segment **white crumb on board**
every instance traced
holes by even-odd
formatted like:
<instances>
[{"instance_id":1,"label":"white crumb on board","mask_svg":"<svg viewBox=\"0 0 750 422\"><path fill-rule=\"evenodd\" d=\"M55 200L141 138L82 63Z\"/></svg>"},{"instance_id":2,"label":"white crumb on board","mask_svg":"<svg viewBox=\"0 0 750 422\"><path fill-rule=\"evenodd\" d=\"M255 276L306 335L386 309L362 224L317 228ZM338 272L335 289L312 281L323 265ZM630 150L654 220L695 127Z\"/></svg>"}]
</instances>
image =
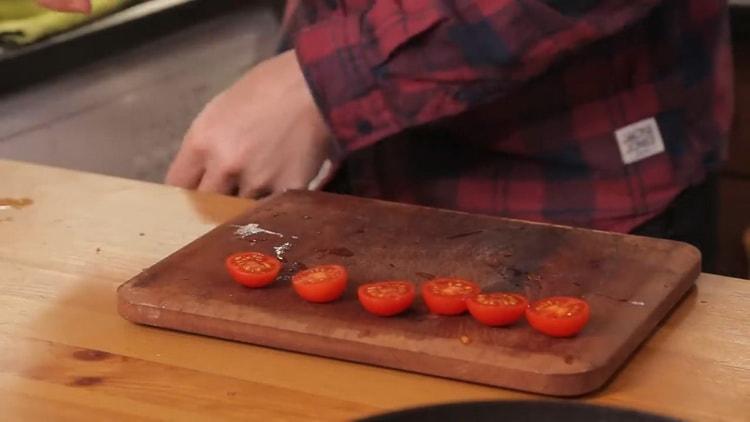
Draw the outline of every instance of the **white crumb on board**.
<instances>
[{"instance_id":1,"label":"white crumb on board","mask_svg":"<svg viewBox=\"0 0 750 422\"><path fill-rule=\"evenodd\" d=\"M266 234L281 237L285 237L280 233L270 231L262 228L256 223L250 223L245 225L235 225L236 229L234 233L237 236L243 239L253 235L260 234Z\"/></svg>"},{"instance_id":2,"label":"white crumb on board","mask_svg":"<svg viewBox=\"0 0 750 422\"><path fill-rule=\"evenodd\" d=\"M645 306L645 302L641 301L630 301L629 303L633 305L640 306Z\"/></svg>"}]
</instances>

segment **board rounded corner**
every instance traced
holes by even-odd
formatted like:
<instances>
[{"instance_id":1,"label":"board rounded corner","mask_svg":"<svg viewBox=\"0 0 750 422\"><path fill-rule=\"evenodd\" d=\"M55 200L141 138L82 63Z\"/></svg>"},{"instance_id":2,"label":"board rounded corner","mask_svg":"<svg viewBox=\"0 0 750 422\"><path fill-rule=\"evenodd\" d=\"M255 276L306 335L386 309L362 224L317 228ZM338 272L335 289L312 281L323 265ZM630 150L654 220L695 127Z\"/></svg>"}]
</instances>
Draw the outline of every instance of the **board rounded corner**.
<instances>
[{"instance_id":1,"label":"board rounded corner","mask_svg":"<svg viewBox=\"0 0 750 422\"><path fill-rule=\"evenodd\" d=\"M132 293L132 285L136 279L132 279L119 285L116 290L116 294L118 303L124 300L129 300Z\"/></svg>"},{"instance_id":2,"label":"board rounded corner","mask_svg":"<svg viewBox=\"0 0 750 422\"><path fill-rule=\"evenodd\" d=\"M576 363L577 368L571 368L567 362L564 367L556 366L557 370L553 369L542 374L543 376L536 388L525 390L527 391L557 397L571 398L585 396L597 392L606 386L614 377L618 367L617 362L607 359L599 362L583 359Z\"/></svg>"},{"instance_id":3,"label":"board rounded corner","mask_svg":"<svg viewBox=\"0 0 750 422\"><path fill-rule=\"evenodd\" d=\"M138 312L134 303L130 302L122 297L118 295L117 306L117 312L120 316L126 320L133 322L139 322L137 316L138 316Z\"/></svg>"},{"instance_id":4,"label":"board rounded corner","mask_svg":"<svg viewBox=\"0 0 750 422\"><path fill-rule=\"evenodd\" d=\"M537 392L552 396L569 398L582 397L597 392L606 386L612 380L613 372L605 364L600 367L597 367L570 374L561 375L559 382L552 382ZM553 374L550 379L554 380L555 378Z\"/></svg>"},{"instance_id":5,"label":"board rounded corner","mask_svg":"<svg viewBox=\"0 0 750 422\"><path fill-rule=\"evenodd\" d=\"M685 256L686 260L691 261L695 264L701 265L702 261L702 252L695 246L689 243L680 241L675 242L680 246L679 250L682 255Z\"/></svg>"},{"instance_id":6,"label":"board rounded corner","mask_svg":"<svg viewBox=\"0 0 750 422\"><path fill-rule=\"evenodd\" d=\"M125 319L132 322L140 322L139 317L140 313L138 309L138 305L132 290L132 286L136 279L132 279L122 284L116 290L117 311L120 316Z\"/></svg>"}]
</instances>

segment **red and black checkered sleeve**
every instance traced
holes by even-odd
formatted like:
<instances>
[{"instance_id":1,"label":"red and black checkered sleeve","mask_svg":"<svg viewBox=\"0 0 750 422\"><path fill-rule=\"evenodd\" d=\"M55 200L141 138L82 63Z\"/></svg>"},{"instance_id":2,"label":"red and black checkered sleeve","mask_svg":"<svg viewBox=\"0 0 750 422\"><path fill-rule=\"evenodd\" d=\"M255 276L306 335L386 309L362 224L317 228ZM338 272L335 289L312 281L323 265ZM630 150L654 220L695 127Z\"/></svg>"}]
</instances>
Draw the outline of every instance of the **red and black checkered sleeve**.
<instances>
[{"instance_id":1,"label":"red and black checkered sleeve","mask_svg":"<svg viewBox=\"0 0 750 422\"><path fill-rule=\"evenodd\" d=\"M608 36L645 17L660 1L656 0L410 0L375 0L368 8L342 7L326 17L307 26L296 35L295 47L301 66L318 105L344 150L356 150L408 128L460 113L478 105L500 98L541 72L565 55L583 46Z\"/></svg>"}]
</instances>

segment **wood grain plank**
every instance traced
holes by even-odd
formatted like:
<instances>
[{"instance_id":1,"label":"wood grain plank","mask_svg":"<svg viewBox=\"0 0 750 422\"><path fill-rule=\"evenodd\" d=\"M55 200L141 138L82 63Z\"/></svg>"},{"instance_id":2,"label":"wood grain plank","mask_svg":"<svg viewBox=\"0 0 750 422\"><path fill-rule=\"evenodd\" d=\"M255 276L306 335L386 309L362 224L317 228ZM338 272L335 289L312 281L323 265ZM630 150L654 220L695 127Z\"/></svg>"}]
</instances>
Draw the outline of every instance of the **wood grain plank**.
<instances>
[{"instance_id":1,"label":"wood grain plank","mask_svg":"<svg viewBox=\"0 0 750 422\"><path fill-rule=\"evenodd\" d=\"M300 397L320 396L342 405L337 414L348 412L355 418L385 409L468 400L505 399L544 399L539 396L294 353L131 324L116 315L115 289L119 284L222 222L247 209L249 202L233 198L189 193L168 187L41 166L0 160L0 197L30 197L35 203L23 209L0 210L0 337L5 347L39 341L50 342L63 356L79 349L94 349L126 357L161 374L148 379L164 383L171 371L179 371L181 381L196 388L178 396L167 409L146 399L136 406L126 391L73 388L51 382L35 380L0 368L0 417L5 420L38 420L40 416L68 415L116 421L120 414L134 420L139 412L152 411L155 419L171 419L185 411L199 419L212 419L190 410L189 394L202 394L198 390L239 379L255 386L269 386L283 390L291 402ZM745 333L750 321L745 305L750 301L749 281L704 274L698 280L697 287L638 351L623 370L602 391L579 400L601 404L623 406L695 420L738 421L750 412L750 337ZM49 362L55 374L61 374L49 356L17 352L11 365L26 368ZM283 409L275 410L272 397L263 408L270 415L288 415ZM87 368L66 358L59 368ZM92 398L106 400L106 406L92 407ZM254 389L261 399L272 390ZM117 363L120 372L130 364Z\"/></svg>"},{"instance_id":2,"label":"wood grain plank","mask_svg":"<svg viewBox=\"0 0 750 422\"><path fill-rule=\"evenodd\" d=\"M53 396L69 398L73 401L114 413L125 410L132 416L145 417L157 414L164 419L180 420L217 417L235 420L284 420L308 418L312 420L344 420L362 411L362 405L313 394L301 394L297 391L251 382L234 377L217 376L92 349L71 347L52 342L23 338L0 337L0 371L5 376L20 378L21 390L32 393L41 390Z\"/></svg>"},{"instance_id":3,"label":"wood grain plank","mask_svg":"<svg viewBox=\"0 0 750 422\"><path fill-rule=\"evenodd\" d=\"M113 421L132 421L135 415L117 410L113 411L99 407L91 407L88 400L73 404L64 398L58 400L51 397L51 393L40 387L41 382L27 381L20 378L0 374L0 405L1 409L0 414L6 420L10 420L21 414L23 420L50 420L75 422L88 419L95 415L102 420ZM154 420L160 420L156 417L150 417L146 415L138 415L137 419L145 421ZM13 388L3 388L10 386Z\"/></svg>"}]
</instances>

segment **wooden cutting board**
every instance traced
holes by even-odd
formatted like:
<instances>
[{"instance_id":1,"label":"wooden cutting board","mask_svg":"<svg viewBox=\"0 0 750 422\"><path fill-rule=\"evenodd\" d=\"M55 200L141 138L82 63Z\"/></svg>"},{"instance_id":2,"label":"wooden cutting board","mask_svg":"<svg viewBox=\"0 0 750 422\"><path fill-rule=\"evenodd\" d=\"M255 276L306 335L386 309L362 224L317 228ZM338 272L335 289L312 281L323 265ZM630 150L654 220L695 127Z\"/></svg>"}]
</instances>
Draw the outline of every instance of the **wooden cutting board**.
<instances>
[{"instance_id":1,"label":"wooden cutting board","mask_svg":"<svg viewBox=\"0 0 750 422\"><path fill-rule=\"evenodd\" d=\"M682 243L511 220L329 194L296 191L280 195L217 228L122 285L118 290L120 315L134 322L301 352L550 395L569 396L591 392L604 384L692 286L700 271L700 254L695 248ZM525 321L507 329L481 326L469 316L441 317L429 314L419 297L412 311L398 317L382 318L365 313L356 299L356 286L366 281L399 278L420 282L433 276L458 276L478 281L485 290L522 291L532 300L553 295L583 296L593 309L591 321L581 334L572 339L554 339L533 331ZM290 275L302 267L335 262L349 268L351 283L343 298L331 304L310 304L298 298L290 286ZM272 254L281 246L286 265L279 280L267 289L250 289L234 284L224 270L224 258L235 251L254 250ZM263 233L244 238L235 235L236 226L255 222L265 229L282 234L284 238Z\"/></svg>"}]
</instances>

